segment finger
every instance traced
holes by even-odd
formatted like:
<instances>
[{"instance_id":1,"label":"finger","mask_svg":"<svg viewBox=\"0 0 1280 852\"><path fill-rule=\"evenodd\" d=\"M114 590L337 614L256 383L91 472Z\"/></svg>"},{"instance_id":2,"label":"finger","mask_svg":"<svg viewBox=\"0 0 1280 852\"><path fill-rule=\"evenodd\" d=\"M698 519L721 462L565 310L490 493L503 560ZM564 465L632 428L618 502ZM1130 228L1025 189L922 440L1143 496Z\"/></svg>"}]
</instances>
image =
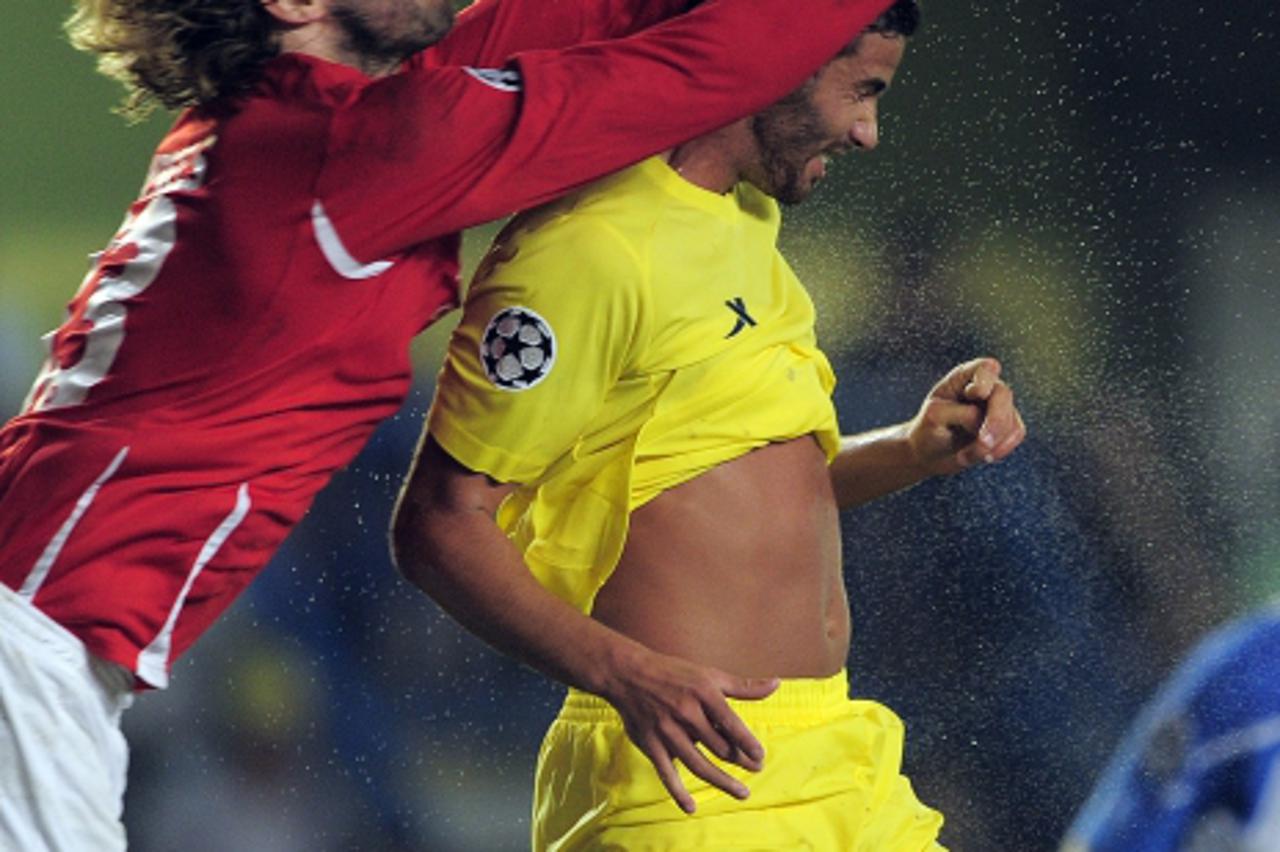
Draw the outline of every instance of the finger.
<instances>
[{"instance_id":1,"label":"finger","mask_svg":"<svg viewBox=\"0 0 1280 852\"><path fill-rule=\"evenodd\" d=\"M682 735L677 738L668 739L666 744L670 753L680 760L691 773L713 786L740 800L748 798L749 790L746 785L715 765L686 737Z\"/></svg>"},{"instance_id":2,"label":"finger","mask_svg":"<svg viewBox=\"0 0 1280 852\"><path fill-rule=\"evenodd\" d=\"M935 399L928 403L924 415L926 423L932 428L944 428L954 432L958 431L964 434L968 440L973 440L978 434L984 419L984 413L982 408L971 403L957 402Z\"/></svg>"},{"instance_id":3,"label":"finger","mask_svg":"<svg viewBox=\"0 0 1280 852\"><path fill-rule=\"evenodd\" d=\"M723 762L740 766L751 771L758 771L763 767L760 758L751 756L716 722L710 719L709 713L706 725L699 726L687 725L686 729L693 740L701 745Z\"/></svg>"},{"instance_id":4,"label":"finger","mask_svg":"<svg viewBox=\"0 0 1280 852\"><path fill-rule=\"evenodd\" d=\"M780 684L780 680L776 678L743 678L724 675L719 689L725 696L736 699L755 700L762 699L773 693Z\"/></svg>"},{"instance_id":5,"label":"finger","mask_svg":"<svg viewBox=\"0 0 1280 852\"><path fill-rule=\"evenodd\" d=\"M709 720L726 738L729 743L739 754L733 758L724 758L756 772L761 768L764 755L763 747L724 699L725 697L743 700L761 700L774 693L782 682L777 678L748 678L736 677L722 673L720 687L722 695L708 696L703 700L703 710Z\"/></svg>"},{"instance_id":6,"label":"finger","mask_svg":"<svg viewBox=\"0 0 1280 852\"><path fill-rule=\"evenodd\" d=\"M986 384L999 376L1001 366L995 358L983 357L960 364L947 373L931 390L930 396L958 400L967 399L966 390L973 383L975 378L980 378L983 383L982 387L986 389Z\"/></svg>"},{"instance_id":7,"label":"finger","mask_svg":"<svg viewBox=\"0 0 1280 852\"><path fill-rule=\"evenodd\" d=\"M997 385L1001 370L999 362L992 358L981 358L964 365L965 369L972 371L970 380L963 389L963 398L970 400L984 400L988 399L993 389Z\"/></svg>"},{"instance_id":8,"label":"finger","mask_svg":"<svg viewBox=\"0 0 1280 852\"><path fill-rule=\"evenodd\" d=\"M741 758L741 754L735 745L726 738L714 722L708 721L703 724L686 723L685 728L690 737L696 742L700 742L709 751L721 760L727 762L738 763Z\"/></svg>"},{"instance_id":9,"label":"finger","mask_svg":"<svg viewBox=\"0 0 1280 852\"><path fill-rule=\"evenodd\" d=\"M733 758L723 758L752 771L759 771L762 767L765 754L763 746L741 719L725 701L704 704L704 710L709 720L724 736L728 743L738 754Z\"/></svg>"},{"instance_id":10,"label":"finger","mask_svg":"<svg viewBox=\"0 0 1280 852\"><path fill-rule=\"evenodd\" d=\"M696 811L696 803L685 787L666 747L661 743L661 739L655 736L652 740L647 740L645 744L639 746L654 767L663 786L682 811L691 814Z\"/></svg>"},{"instance_id":11,"label":"finger","mask_svg":"<svg viewBox=\"0 0 1280 852\"><path fill-rule=\"evenodd\" d=\"M958 469L964 469L984 463L994 462L995 458L989 449L975 440L955 453L953 457L954 463Z\"/></svg>"},{"instance_id":12,"label":"finger","mask_svg":"<svg viewBox=\"0 0 1280 852\"><path fill-rule=\"evenodd\" d=\"M1007 435L1003 436L995 447L975 455L970 448L966 448L966 458L973 458L973 462L979 461L989 464L1001 461L1013 452L1021 443L1025 437L1026 431L1020 416L1015 411L1014 416L1014 425ZM986 447L982 444L976 444L977 447Z\"/></svg>"},{"instance_id":13,"label":"finger","mask_svg":"<svg viewBox=\"0 0 1280 852\"><path fill-rule=\"evenodd\" d=\"M991 453L995 461L999 461L1011 454L1022 442L1026 435L1026 429L1021 417L1016 415L1016 423L1015 428L1011 434L998 446Z\"/></svg>"},{"instance_id":14,"label":"finger","mask_svg":"<svg viewBox=\"0 0 1280 852\"><path fill-rule=\"evenodd\" d=\"M1006 383L998 382L992 389L987 401L983 422L978 433L978 439L986 447L989 452L1002 443L1017 429L1017 414L1012 391Z\"/></svg>"}]
</instances>

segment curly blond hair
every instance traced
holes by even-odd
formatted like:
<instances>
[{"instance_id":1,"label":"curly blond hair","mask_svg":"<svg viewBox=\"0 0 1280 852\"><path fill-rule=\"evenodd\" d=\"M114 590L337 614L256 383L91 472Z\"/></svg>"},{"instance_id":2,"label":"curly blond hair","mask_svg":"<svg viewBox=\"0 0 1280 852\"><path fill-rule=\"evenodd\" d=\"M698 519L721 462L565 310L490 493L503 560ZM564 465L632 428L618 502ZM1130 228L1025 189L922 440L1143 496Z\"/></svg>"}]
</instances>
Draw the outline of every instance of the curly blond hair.
<instances>
[{"instance_id":1,"label":"curly blond hair","mask_svg":"<svg viewBox=\"0 0 1280 852\"><path fill-rule=\"evenodd\" d=\"M73 47L98 56L98 70L122 83L127 91L117 111L131 120L141 120L158 105L171 109L203 104L220 97L243 93L260 78L264 63L280 51L272 17L258 0L76 0L76 9L64 25Z\"/></svg>"}]
</instances>

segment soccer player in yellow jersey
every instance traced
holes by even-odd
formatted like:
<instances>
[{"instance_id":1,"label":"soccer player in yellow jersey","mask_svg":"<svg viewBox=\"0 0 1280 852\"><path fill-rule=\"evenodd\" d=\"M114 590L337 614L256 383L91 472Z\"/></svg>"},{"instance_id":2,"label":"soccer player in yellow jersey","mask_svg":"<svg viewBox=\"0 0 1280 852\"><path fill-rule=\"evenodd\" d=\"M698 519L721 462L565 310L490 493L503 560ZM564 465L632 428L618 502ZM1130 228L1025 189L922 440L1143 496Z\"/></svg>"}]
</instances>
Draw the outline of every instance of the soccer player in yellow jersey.
<instances>
[{"instance_id":1,"label":"soccer player in yellow jersey","mask_svg":"<svg viewBox=\"0 0 1280 852\"><path fill-rule=\"evenodd\" d=\"M478 272L442 371L424 439L397 512L393 539L402 571L489 643L570 686L569 697L543 743L534 784L534 849L916 851L936 848L942 817L918 801L901 771L902 725L890 710L874 702L849 700L844 669L850 635L837 512L932 476L998 460L1015 450L1025 431L997 362L986 357L958 366L934 386L914 419L865 434L841 438L831 400L833 373L815 343L813 303L776 249L780 202L798 203L824 175L829 156L877 144L877 99L890 84L919 15L913 0L900 0L800 90L764 111L513 219Z\"/></svg>"}]
</instances>

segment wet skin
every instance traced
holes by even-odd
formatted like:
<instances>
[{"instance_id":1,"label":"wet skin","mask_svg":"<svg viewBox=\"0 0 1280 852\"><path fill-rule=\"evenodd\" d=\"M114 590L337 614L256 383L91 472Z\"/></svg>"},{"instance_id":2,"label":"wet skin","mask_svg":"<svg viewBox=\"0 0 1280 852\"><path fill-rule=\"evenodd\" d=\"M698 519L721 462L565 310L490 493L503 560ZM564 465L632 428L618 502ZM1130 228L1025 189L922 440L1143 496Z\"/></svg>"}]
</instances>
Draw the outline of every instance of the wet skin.
<instances>
[{"instance_id":1,"label":"wet skin","mask_svg":"<svg viewBox=\"0 0 1280 852\"><path fill-rule=\"evenodd\" d=\"M838 513L825 456L814 439L806 436L783 443L769 444L665 492L632 513L627 544L619 564L598 595L592 614L596 620L658 651L745 677L825 677L844 667L850 636L849 610L841 574L841 543Z\"/></svg>"}]
</instances>

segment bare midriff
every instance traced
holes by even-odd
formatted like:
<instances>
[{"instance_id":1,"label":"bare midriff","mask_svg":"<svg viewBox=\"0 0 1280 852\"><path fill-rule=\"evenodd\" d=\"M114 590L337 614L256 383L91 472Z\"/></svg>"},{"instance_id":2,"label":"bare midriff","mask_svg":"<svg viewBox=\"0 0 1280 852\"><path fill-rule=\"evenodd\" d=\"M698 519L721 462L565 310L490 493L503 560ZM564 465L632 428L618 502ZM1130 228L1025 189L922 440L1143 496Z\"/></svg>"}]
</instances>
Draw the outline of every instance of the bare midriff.
<instances>
[{"instance_id":1,"label":"bare midriff","mask_svg":"<svg viewBox=\"0 0 1280 852\"><path fill-rule=\"evenodd\" d=\"M655 650L748 677L826 677L844 667L850 638L849 610L842 579L839 519L825 457L815 440L807 436L757 449L661 494L632 513L627 543L619 564L596 598L592 617Z\"/></svg>"}]
</instances>

